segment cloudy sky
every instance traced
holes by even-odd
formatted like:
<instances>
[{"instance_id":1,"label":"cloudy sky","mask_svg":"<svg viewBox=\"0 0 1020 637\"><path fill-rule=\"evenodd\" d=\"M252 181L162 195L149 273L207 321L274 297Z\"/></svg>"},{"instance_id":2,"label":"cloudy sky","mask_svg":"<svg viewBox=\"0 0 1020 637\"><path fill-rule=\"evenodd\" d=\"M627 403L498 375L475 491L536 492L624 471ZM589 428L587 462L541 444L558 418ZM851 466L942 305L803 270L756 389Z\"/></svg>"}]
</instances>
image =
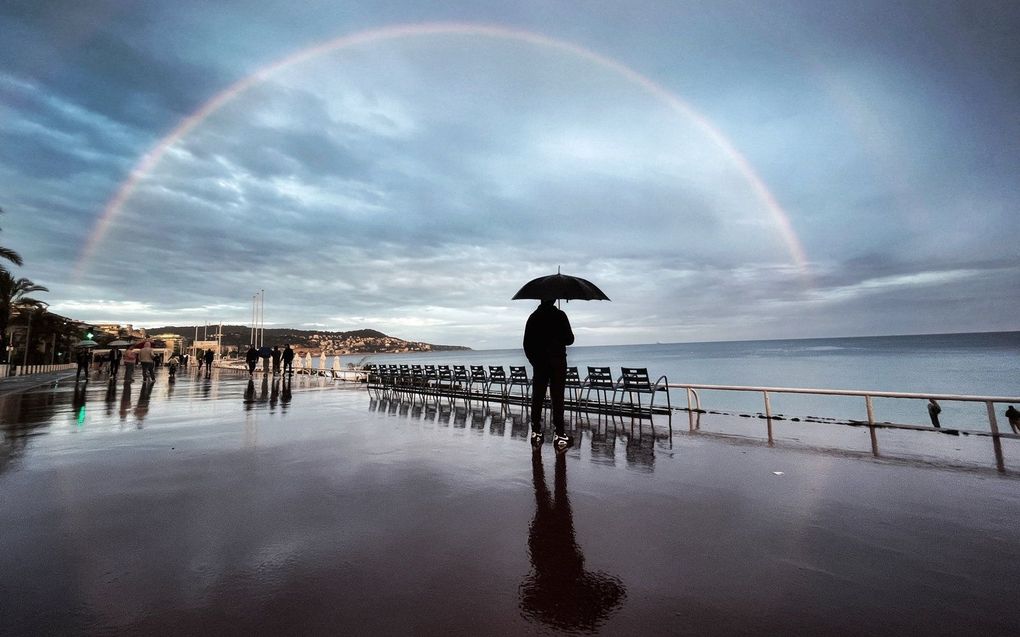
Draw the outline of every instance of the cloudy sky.
<instances>
[{"instance_id":1,"label":"cloudy sky","mask_svg":"<svg viewBox=\"0 0 1020 637\"><path fill-rule=\"evenodd\" d=\"M346 330L370 327L399 337L483 348L516 347L532 302L509 301L523 282L558 269L593 280L614 300L565 304L581 345L1020 329L1020 4L1005 2L925 2L519 0L514 2L279 0L193 2L5 0L0 8L0 244L21 252L26 264L15 273L47 286L51 310L77 319L148 325L249 322L252 295L264 288L266 325Z\"/></svg>"}]
</instances>

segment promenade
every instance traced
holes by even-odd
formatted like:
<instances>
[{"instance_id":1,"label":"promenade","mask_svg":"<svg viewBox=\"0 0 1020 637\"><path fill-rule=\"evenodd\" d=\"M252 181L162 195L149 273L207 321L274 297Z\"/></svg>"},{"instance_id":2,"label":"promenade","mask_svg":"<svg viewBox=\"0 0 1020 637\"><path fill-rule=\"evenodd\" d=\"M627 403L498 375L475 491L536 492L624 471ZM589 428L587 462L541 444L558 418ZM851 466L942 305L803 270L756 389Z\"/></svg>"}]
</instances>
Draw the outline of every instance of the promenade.
<instances>
[{"instance_id":1,"label":"promenade","mask_svg":"<svg viewBox=\"0 0 1020 637\"><path fill-rule=\"evenodd\" d=\"M1000 475L988 459L987 441L960 465L926 458L871 458L866 433L855 427L820 426L778 430L771 446L757 421L706 414L693 432L684 412L650 421L570 415L577 445L560 455L548 444L533 453L523 406L378 400L359 385L297 375L290 383L223 370L199 377L193 369L170 384L163 368L154 385L93 380L86 387L61 372L36 383L13 378L0 382L0 629L3 635L74 634L319 634L328 635L641 634L1014 635L1020 622L1020 478L1013 468Z\"/></svg>"}]
</instances>

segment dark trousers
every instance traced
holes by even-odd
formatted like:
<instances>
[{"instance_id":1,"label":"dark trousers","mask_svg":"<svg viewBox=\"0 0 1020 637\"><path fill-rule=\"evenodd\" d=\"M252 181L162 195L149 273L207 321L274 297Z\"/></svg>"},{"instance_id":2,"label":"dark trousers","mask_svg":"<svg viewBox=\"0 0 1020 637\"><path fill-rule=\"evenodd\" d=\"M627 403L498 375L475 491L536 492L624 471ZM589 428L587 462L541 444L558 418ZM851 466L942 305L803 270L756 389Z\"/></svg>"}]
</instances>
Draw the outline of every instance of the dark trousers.
<instances>
[{"instance_id":1,"label":"dark trousers","mask_svg":"<svg viewBox=\"0 0 1020 637\"><path fill-rule=\"evenodd\" d=\"M567 361L565 356L551 358L544 360L532 360L533 374L533 387L531 411L532 431L541 432L541 418L546 391L549 389L554 427L557 435L563 435L565 430L564 417L564 397Z\"/></svg>"},{"instance_id":2,"label":"dark trousers","mask_svg":"<svg viewBox=\"0 0 1020 637\"><path fill-rule=\"evenodd\" d=\"M283 362L283 370L285 374L288 373L293 374L293 360L286 360L286 358Z\"/></svg>"},{"instance_id":3,"label":"dark trousers","mask_svg":"<svg viewBox=\"0 0 1020 637\"><path fill-rule=\"evenodd\" d=\"M80 377L80 376L84 370L85 379L88 380L89 376L89 364L80 362L77 364L76 377L76 382Z\"/></svg>"},{"instance_id":4,"label":"dark trousers","mask_svg":"<svg viewBox=\"0 0 1020 637\"><path fill-rule=\"evenodd\" d=\"M247 361L247 363L250 375L253 374L255 369L256 369L257 364L257 360L258 359L254 360Z\"/></svg>"}]
</instances>

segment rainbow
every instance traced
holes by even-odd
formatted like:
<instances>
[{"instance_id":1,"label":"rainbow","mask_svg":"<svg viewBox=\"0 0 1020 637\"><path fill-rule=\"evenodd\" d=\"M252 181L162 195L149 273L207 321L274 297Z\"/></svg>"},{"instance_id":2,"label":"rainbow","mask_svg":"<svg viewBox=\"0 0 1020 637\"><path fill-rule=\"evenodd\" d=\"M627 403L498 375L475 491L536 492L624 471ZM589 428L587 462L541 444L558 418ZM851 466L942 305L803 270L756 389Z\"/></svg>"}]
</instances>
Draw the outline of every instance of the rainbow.
<instances>
[{"instance_id":1,"label":"rainbow","mask_svg":"<svg viewBox=\"0 0 1020 637\"><path fill-rule=\"evenodd\" d=\"M231 85L200 106L144 154L105 206L81 252L75 268L76 273L82 273L120 212L140 182L155 169L169 148L229 102L249 89L265 81L284 69L328 53L355 46L414 37L442 35L462 35L518 41L569 53L613 71L657 98L674 111L692 121L736 166L747 181L756 197L764 204L793 261L803 274L807 272L807 258L788 216L747 159L712 122L680 98L652 80L618 61L578 45L533 32L492 25L446 22L400 25L369 30L336 38L298 51L261 68Z\"/></svg>"}]
</instances>

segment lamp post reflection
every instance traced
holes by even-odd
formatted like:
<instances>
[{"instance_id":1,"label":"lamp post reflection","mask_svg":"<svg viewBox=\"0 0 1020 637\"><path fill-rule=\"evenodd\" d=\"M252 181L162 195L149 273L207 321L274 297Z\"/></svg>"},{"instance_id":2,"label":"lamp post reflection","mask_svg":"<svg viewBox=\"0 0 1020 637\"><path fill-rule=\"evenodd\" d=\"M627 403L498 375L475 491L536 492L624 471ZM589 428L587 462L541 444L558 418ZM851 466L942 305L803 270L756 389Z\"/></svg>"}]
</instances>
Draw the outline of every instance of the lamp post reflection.
<instances>
[{"instance_id":1,"label":"lamp post reflection","mask_svg":"<svg viewBox=\"0 0 1020 637\"><path fill-rule=\"evenodd\" d=\"M521 609L526 617L562 629L588 631L594 630L625 600L626 589L618 578L599 572L585 571L583 553L576 542L571 509L566 486L566 459L564 454L556 454L554 493L550 493L546 485L540 449L535 450L532 457L533 479L536 501L536 512L529 528L528 546L532 569L519 588Z\"/></svg>"}]
</instances>

